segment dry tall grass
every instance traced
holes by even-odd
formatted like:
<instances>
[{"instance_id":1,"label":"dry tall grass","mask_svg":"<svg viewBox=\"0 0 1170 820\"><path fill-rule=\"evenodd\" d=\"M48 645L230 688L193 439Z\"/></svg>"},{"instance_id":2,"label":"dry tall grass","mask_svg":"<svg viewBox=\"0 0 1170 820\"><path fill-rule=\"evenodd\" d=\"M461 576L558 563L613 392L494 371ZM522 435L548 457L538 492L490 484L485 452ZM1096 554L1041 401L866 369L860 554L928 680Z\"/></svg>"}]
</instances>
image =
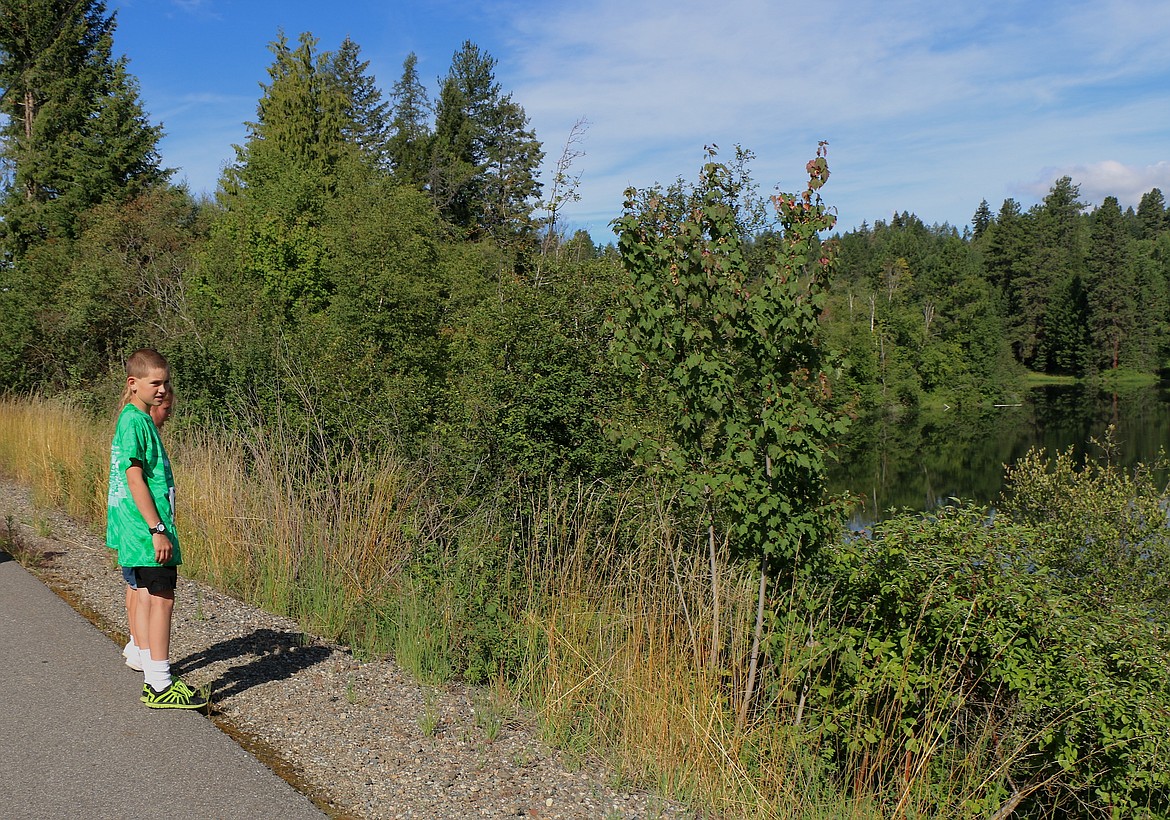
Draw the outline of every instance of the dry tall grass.
<instances>
[{"instance_id":1,"label":"dry tall grass","mask_svg":"<svg viewBox=\"0 0 1170 820\"><path fill-rule=\"evenodd\" d=\"M188 573L271 610L295 616L310 631L351 642L364 652L391 648L401 659L421 652L441 652L445 595L422 596L404 569L420 550L509 532L508 553L525 558L516 612L527 640L513 696L538 716L546 737L570 749L603 755L627 782L642 783L731 817L869 817L875 810L867 798L846 798L829 787L806 736L793 730L778 696L742 729L735 724L736 698L743 691L756 581L732 564L719 567L724 655L717 670L708 667L712 614L710 570L699 533L682 532L654 493L595 485L501 494L514 508L475 511L473 527L442 504L426 469L387 458L310 465L311 442L293 439L278 430L234 439L212 434L166 436L178 487L178 526ZM0 400L0 469L33 488L39 502L65 509L96 528L103 526L110 426L50 400ZM786 664L780 659L769 682L772 693L790 689ZM913 816L916 799L906 799L898 814Z\"/></svg>"}]
</instances>

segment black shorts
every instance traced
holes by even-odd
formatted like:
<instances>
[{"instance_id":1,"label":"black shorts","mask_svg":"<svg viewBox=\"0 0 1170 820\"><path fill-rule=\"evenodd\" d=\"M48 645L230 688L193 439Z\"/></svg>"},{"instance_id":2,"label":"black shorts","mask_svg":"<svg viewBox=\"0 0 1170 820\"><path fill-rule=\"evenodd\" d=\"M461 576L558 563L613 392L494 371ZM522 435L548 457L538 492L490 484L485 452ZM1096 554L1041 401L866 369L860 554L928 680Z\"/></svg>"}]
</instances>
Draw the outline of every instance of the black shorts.
<instances>
[{"instance_id":1,"label":"black shorts","mask_svg":"<svg viewBox=\"0 0 1170 820\"><path fill-rule=\"evenodd\" d=\"M138 588L146 588L151 594L158 595L168 592L173 592L177 585L177 567L134 567Z\"/></svg>"}]
</instances>

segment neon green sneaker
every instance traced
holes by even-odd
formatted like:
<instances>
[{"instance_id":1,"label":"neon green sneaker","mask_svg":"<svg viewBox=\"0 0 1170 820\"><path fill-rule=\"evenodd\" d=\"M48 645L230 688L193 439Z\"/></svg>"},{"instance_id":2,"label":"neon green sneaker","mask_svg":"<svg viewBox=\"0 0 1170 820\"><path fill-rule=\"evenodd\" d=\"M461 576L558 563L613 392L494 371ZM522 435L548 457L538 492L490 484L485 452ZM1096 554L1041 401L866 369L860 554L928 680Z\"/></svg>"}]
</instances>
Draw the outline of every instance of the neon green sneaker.
<instances>
[{"instance_id":1,"label":"neon green sneaker","mask_svg":"<svg viewBox=\"0 0 1170 820\"><path fill-rule=\"evenodd\" d=\"M201 687L197 690L193 690L179 678L172 678L171 684L161 692L157 692L145 682L141 699L149 708L192 709L201 709L208 706L210 699L209 687Z\"/></svg>"}]
</instances>

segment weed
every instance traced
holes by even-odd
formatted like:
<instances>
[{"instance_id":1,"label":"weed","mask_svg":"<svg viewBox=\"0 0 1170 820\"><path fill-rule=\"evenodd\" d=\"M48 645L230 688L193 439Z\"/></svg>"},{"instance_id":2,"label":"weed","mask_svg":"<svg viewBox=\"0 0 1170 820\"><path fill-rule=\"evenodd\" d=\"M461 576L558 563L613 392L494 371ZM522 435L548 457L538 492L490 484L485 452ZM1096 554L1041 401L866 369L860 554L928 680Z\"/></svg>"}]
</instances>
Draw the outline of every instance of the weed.
<instances>
[{"instance_id":1,"label":"weed","mask_svg":"<svg viewBox=\"0 0 1170 820\"><path fill-rule=\"evenodd\" d=\"M420 730L424 736L429 738L435 735L441 723L441 718L437 703L437 694L433 689L427 688L424 692L424 703L423 710L418 719L418 723Z\"/></svg>"},{"instance_id":2,"label":"weed","mask_svg":"<svg viewBox=\"0 0 1170 820\"><path fill-rule=\"evenodd\" d=\"M13 557L18 559L22 557L23 549L15 519L13 515L9 514L5 516L5 529L2 542L0 542L0 548L7 552Z\"/></svg>"},{"instance_id":3,"label":"weed","mask_svg":"<svg viewBox=\"0 0 1170 820\"><path fill-rule=\"evenodd\" d=\"M475 725L483 732L484 737L488 743L494 743L498 738L503 725L503 715L500 702L496 696L489 692L477 696L473 705Z\"/></svg>"},{"instance_id":4,"label":"weed","mask_svg":"<svg viewBox=\"0 0 1170 820\"><path fill-rule=\"evenodd\" d=\"M34 530L38 537L45 538L51 537L53 533L51 522L43 515L38 513L34 518L33 522Z\"/></svg>"},{"instance_id":5,"label":"weed","mask_svg":"<svg viewBox=\"0 0 1170 820\"><path fill-rule=\"evenodd\" d=\"M404 584L391 613L383 614L383 627L392 632L394 655L398 662L418 679L432 685L442 685L454 678L454 669L450 649L450 637L442 616L441 603L437 596L427 594L422 586L409 582Z\"/></svg>"}]
</instances>

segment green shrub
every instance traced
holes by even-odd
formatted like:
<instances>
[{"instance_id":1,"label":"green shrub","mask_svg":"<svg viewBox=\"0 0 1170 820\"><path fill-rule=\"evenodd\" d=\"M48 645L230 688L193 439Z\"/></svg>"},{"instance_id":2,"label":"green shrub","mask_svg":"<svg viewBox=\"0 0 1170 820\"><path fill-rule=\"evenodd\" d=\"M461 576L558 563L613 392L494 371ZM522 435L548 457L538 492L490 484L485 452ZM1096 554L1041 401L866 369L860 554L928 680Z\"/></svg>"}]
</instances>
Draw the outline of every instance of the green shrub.
<instances>
[{"instance_id":1,"label":"green shrub","mask_svg":"<svg viewBox=\"0 0 1170 820\"><path fill-rule=\"evenodd\" d=\"M1061 523L1018 523L980 507L958 505L929 516L904 514L877 525L872 538L847 540L834 552L832 605L811 651L808 716L827 742L823 752L861 784L904 788L899 799L905 800L911 783L950 794L949 801L961 814L985 816L1011 806L1027 816L1167 816L1170 812L1170 772L1164 762L1170 749L1170 689L1165 672L1170 633L1133 608L1100 608L1064 590L1062 572L1035 560L1045 555Z\"/></svg>"}]
</instances>

